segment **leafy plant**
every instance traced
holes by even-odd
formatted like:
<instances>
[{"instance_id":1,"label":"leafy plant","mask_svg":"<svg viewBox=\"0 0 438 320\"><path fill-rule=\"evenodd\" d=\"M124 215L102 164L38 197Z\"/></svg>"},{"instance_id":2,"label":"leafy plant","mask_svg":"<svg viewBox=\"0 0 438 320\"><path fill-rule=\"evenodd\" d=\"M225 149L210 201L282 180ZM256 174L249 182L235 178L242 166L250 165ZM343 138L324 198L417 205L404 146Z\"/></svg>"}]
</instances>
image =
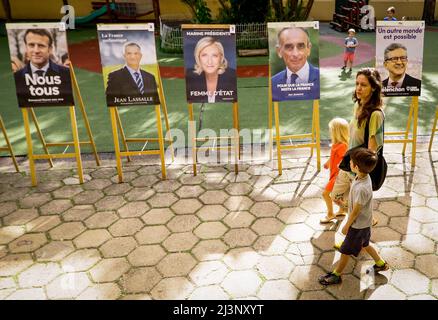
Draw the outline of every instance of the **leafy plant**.
<instances>
[{"instance_id":1,"label":"leafy plant","mask_svg":"<svg viewBox=\"0 0 438 320\"><path fill-rule=\"evenodd\" d=\"M271 7L272 9L270 15L269 20L274 21L303 21L307 20L309 14L315 0L287 0L285 5L283 0L271 0Z\"/></svg>"},{"instance_id":2,"label":"leafy plant","mask_svg":"<svg viewBox=\"0 0 438 320\"><path fill-rule=\"evenodd\" d=\"M189 7L192 12L194 19L193 23L206 24L211 23L212 21L211 11L210 8L209 9L205 0L180 0Z\"/></svg>"},{"instance_id":3,"label":"leafy plant","mask_svg":"<svg viewBox=\"0 0 438 320\"><path fill-rule=\"evenodd\" d=\"M266 22L267 13L269 10L270 0L218 0L221 7L219 12L218 19L221 23L241 23L262 22Z\"/></svg>"}]
</instances>

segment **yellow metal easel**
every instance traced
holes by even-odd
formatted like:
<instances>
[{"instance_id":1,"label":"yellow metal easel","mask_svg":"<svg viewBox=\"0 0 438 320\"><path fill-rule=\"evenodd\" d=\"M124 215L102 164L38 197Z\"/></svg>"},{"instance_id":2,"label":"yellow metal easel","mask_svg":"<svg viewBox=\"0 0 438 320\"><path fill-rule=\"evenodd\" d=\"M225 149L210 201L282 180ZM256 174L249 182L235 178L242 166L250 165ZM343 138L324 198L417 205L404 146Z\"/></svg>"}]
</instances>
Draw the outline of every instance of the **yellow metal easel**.
<instances>
[{"instance_id":1,"label":"yellow metal easel","mask_svg":"<svg viewBox=\"0 0 438 320\"><path fill-rule=\"evenodd\" d=\"M171 134L166 103L159 68L157 65L158 83L158 91L161 104L155 105L155 111L156 115L158 138L127 138L124 132L119 112L116 106L109 107L110 111L111 121L114 143L114 147L116 159L117 169L119 179L119 183L123 183L123 174L121 157L123 156L127 157L128 162L131 161L130 156L146 155L160 155L162 178L166 179L165 155L164 150L164 143L167 142L169 143L172 159L174 161L173 139ZM127 143L140 142L148 143L149 141L158 142L159 146L159 150L152 150L130 151ZM168 136L166 139L163 135L161 112L161 107L163 110L164 118ZM119 134L125 151L120 151L120 145Z\"/></svg>"},{"instance_id":2,"label":"yellow metal easel","mask_svg":"<svg viewBox=\"0 0 438 320\"><path fill-rule=\"evenodd\" d=\"M403 148L402 153L403 157L405 154L407 143L412 143L412 152L411 165L412 169L415 165L416 157L417 133L418 121L419 96L413 96L410 104L408 117L407 122L406 131L401 131L385 132L385 136L399 136L401 135L405 137L402 139L384 139L384 143L403 143ZM412 125L412 135L410 139L409 136L411 129Z\"/></svg>"},{"instance_id":3,"label":"yellow metal easel","mask_svg":"<svg viewBox=\"0 0 438 320\"><path fill-rule=\"evenodd\" d=\"M8 151L10 155L13 162L15 168L17 172L20 172L17 160L16 159L11 145L7 133L6 128L5 126L2 118L0 114L0 128L3 134L6 144L6 146L2 147L0 147L0 151Z\"/></svg>"},{"instance_id":4,"label":"yellow metal easel","mask_svg":"<svg viewBox=\"0 0 438 320\"><path fill-rule=\"evenodd\" d=\"M72 129L72 133L73 141L61 142L46 142L45 138L39 125L35 111L30 107L22 108L26 137L31 178L33 186L36 186L37 182L35 166L34 160L43 159L48 159L50 167L53 167L52 158L76 158L79 180L80 184L84 182L83 177L82 163L80 149L80 145L91 145L95 157L96 163L99 167L100 162L90 125L88 119L83 101L75 74L74 69L72 64L70 64L70 74L72 82L72 88L79 100L79 108L82 114L89 139L89 141L79 141L75 106L69 106L69 110ZM29 111L30 113L38 135L42 143L45 154L34 154L32 140L29 117ZM74 147L74 153L67 153L51 154L49 151L49 147L60 147L58 146Z\"/></svg>"},{"instance_id":5,"label":"yellow metal easel","mask_svg":"<svg viewBox=\"0 0 438 320\"><path fill-rule=\"evenodd\" d=\"M434 137L436 131L438 131L437 127L438 115L438 105L435 113L435 117L433 126L430 139L428 150L429 152L431 151Z\"/></svg>"},{"instance_id":6,"label":"yellow metal easel","mask_svg":"<svg viewBox=\"0 0 438 320\"><path fill-rule=\"evenodd\" d=\"M303 148L311 148L311 153L310 155L312 158L314 149L316 149L317 157L317 170L321 171L320 156L320 143L319 100L313 100L313 105L312 126L311 133L307 133L301 134L280 136L279 109L279 102L272 102L271 77L271 71L269 68L269 87L268 118L269 140L269 150L270 160L272 160L273 148L273 141L275 137L277 151L277 158L279 175L282 175L282 166L281 151L285 150ZM311 143L305 143L293 145L281 145L281 140L307 139L305 138L310 138ZM273 119L272 109L274 109L275 129L276 132L273 138L272 123L272 117Z\"/></svg>"},{"instance_id":7,"label":"yellow metal easel","mask_svg":"<svg viewBox=\"0 0 438 320\"><path fill-rule=\"evenodd\" d=\"M240 158L240 139L239 130L240 126L239 121L239 116L238 103L234 101L233 106L233 136L223 136L200 138L196 138L196 129L193 110L193 104L189 102L188 106L190 125L191 126L189 138L191 142L192 150L193 172L194 176L198 175L197 174L197 150L209 150L213 149L217 150L221 150L225 149L230 150L234 150L234 160L235 174L238 174L238 162ZM218 145L213 147L197 147L197 141L207 141L212 140L231 140L232 143L231 146L222 146Z\"/></svg>"}]
</instances>

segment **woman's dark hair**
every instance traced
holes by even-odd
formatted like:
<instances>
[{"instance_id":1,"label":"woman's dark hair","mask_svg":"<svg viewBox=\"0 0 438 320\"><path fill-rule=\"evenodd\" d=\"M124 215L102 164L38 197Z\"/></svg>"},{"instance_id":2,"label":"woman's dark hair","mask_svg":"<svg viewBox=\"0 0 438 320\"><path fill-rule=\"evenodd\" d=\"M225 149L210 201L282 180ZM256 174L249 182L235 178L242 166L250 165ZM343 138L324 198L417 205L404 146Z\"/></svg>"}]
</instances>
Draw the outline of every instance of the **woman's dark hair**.
<instances>
[{"instance_id":1,"label":"woman's dark hair","mask_svg":"<svg viewBox=\"0 0 438 320\"><path fill-rule=\"evenodd\" d=\"M359 103L360 108L360 112L358 116L358 127L360 127L363 121L367 119L375 109L381 109L383 104L382 95L382 84L381 77L378 71L374 68L361 68L356 75L356 80L359 75L365 76L368 80L371 86L372 92L370 99L366 103L365 105L362 105L360 99L356 95L356 90L354 90L353 95L353 101Z\"/></svg>"}]
</instances>

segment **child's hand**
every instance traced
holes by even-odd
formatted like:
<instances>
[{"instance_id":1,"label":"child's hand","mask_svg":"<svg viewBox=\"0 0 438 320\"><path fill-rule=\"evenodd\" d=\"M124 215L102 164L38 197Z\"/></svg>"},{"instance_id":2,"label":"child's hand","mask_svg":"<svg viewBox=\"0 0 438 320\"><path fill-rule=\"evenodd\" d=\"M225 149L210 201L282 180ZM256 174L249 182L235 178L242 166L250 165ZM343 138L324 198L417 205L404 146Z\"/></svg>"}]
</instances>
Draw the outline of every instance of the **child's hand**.
<instances>
[{"instance_id":1,"label":"child's hand","mask_svg":"<svg viewBox=\"0 0 438 320\"><path fill-rule=\"evenodd\" d=\"M324 163L324 167L325 169L329 169L330 161L329 163L329 159L328 161Z\"/></svg>"},{"instance_id":2,"label":"child's hand","mask_svg":"<svg viewBox=\"0 0 438 320\"><path fill-rule=\"evenodd\" d=\"M347 235L349 228L347 225L344 225L343 229L342 227L342 234Z\"/></svg>"}]
</instances>

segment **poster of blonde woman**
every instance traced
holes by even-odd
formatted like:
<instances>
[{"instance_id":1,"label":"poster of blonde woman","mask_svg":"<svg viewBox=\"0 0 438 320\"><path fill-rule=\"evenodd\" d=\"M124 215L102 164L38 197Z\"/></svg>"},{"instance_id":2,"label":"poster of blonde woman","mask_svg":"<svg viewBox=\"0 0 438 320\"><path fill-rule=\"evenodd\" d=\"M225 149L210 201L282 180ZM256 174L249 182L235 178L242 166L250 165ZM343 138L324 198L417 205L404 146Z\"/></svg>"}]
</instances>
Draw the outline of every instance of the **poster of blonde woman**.
<instances>
[{"instance_id":1,"label":"poster of blonde woman","mask_svg":"<svg viewBox=\"0 0 438 320\"><path fill-rule=\"evenodd\" d=\"M68 56L68 48L65 27L64 23L12 23L6 25L10 52L10 58L11 66L14 76L19 107L62 106L70 106L74 105L69 65L63 62L63 57Z\"/></svg>"},{"instance_id":2,"label":"poster of blonde woman","mask_svg":"<svg viewBox=\"0 0 438 320\"><path fill-rule=\"evenodd\" d=\"M376 29L376 67L382 76L382 91L385 96L421 96L422 63L423 59L424 26L424 21L378 21Z\"/></svg>"},{"instance_id":3,"label":"poster of blonde woman","mask_svg":"<svg viewBox=\"0 0 438 320\"><path fill-rule=\"evenodd\" d=\"M157 81L158 77L156 53L155 48L154 25L152 23L143 25L135 24L101 24L97 26L102 67L107 104L107 107L118 106L156 105L160 103L159 99Z\"/></svg>"},{"instance_id":4,"label":"poster of blonde woman","mask_svg":"<svg viewBox=\"0 0 438 320\"><path fill-rule=\"evenodd\" d=\"M208 25L182 25L184 48L184 57L187 101L190 103L204 103L233 102L237 101L236 51L235 25L220 26Z\"/></svg>"},{"instance_id":5,"label":"poster of blonde woman","mask_svg":"<svg viewBox=\"0 0 438 320\"><path fill-rule=\"evenodd\" d=\"M268 23L269 55L269 61L271 73L271 81L272 101L297 100L312 100L319 99L320 95L319 43L319 21L313 21L311 22L288 22Z\"/></svg>"}]
</instances>

